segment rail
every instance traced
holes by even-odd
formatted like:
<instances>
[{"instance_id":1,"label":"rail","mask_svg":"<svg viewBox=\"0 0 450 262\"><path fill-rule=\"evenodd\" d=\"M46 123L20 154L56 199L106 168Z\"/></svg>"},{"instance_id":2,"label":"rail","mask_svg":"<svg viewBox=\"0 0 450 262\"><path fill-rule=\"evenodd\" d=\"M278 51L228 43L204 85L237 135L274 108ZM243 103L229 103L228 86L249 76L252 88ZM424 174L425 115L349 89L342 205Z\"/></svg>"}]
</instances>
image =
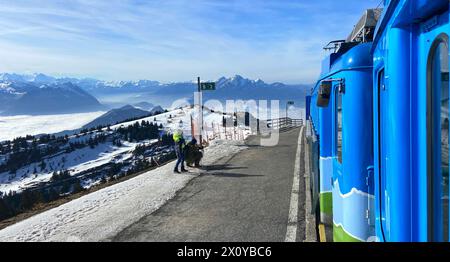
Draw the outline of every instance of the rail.
<instances>
[{"instance_id":1,"label":"rail","mask_svg":"<svg viewBox=\"0 0 450 262\"><path fill-rule=\"evenodd\" d=\"M297 127L303 126L303 119L294 119L285 117L283 118L272 119L266 120L267 126L268 129L277 130L282 130L289 129Z\"/></svg>"}]
</instances>

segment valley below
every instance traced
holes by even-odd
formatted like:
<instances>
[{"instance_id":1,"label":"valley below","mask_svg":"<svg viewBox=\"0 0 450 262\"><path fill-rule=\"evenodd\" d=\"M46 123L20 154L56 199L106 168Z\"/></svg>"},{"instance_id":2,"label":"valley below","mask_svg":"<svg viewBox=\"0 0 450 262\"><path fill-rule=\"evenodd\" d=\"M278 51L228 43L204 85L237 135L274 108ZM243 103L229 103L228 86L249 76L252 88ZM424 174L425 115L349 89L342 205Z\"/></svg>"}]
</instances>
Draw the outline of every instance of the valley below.
<instances>
[{"instance_id":1,"label":"valley below","mask_svg":"<svg viewBox=\"0 0 450 262\"><path fill-rule=\"evenodd\" d=\"M92 79L55 78L43 75L26 76L13 74L0 74L0 100L5 101L0 108L0 220L6 226L54 206L104 187L119 183L154 169L160 170L167 163L175 158L172 135L176 131L182 131L188 142L192 136L193 120L198 118L198 107L194 106L194 92L197 84L191 82L163 84L155 81L108 82ZM203 119L205 143L221 148L230 141L241 143L249 136L257 133L256 121L265 126L264 120L285 117L304 119L304 98L309 86L291 86L278 83L268 84L260 80L249 80L237 75L231 78L221 78L215 82L218 90L203 92ZM290 100L295 105L286 106Z\"/></svg>"}]
</instances>

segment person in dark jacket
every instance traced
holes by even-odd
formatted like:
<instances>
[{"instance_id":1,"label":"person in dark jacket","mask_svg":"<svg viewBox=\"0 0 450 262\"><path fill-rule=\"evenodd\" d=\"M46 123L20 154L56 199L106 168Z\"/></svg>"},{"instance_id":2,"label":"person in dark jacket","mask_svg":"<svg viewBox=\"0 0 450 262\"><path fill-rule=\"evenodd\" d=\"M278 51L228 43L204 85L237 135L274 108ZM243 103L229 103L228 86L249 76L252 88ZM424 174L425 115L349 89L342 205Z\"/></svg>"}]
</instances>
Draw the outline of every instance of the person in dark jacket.
<instances>
[{"instance_id":1,"label":"person in dark jacket","mask_svg":"<svg viewBox=\"0 0 450 262\"><path fill-rule=\"evenodd\" d=\"M203 151L203 147L197 144L197 140L194 138L186 145L184 153L186 164L192 168L195 164L195 167L200 167L200 162L203 156L202 149Z\"/></svg>"},{"instance_id":2,"label":"person in dark jacket","mask_svg":"<svg viewBox=\"0 0 450 262\"><path fill-rule=\"evenodd\" d=\"M180 173L180 170L179 172L178 168L181 163L181 172L189 172L185 169L184 164L184 160L185 156L184 152L185 142L182 131L178 131L173 134L173 139L175 144L174 147L177 158L177 161L174 169L174 173Z\"/></svg>"}]
</instances>

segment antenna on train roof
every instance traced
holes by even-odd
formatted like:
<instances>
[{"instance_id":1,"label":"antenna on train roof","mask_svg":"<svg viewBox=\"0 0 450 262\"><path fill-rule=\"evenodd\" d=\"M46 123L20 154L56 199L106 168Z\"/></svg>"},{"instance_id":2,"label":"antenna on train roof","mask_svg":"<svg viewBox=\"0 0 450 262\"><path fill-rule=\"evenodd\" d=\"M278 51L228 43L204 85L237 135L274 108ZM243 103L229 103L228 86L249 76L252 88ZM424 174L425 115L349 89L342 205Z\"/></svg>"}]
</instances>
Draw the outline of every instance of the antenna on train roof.
<instances>
[{"instance_id":1,"label":"antenna on train roof","mask_svg":"<svg viewBox=\"0 0 450 262\"><path fill-rule=\"evenodd\" d=\"M346 40L346 42L360 42L364 43L367 42L371 42L373 39L375 28L380 17L383 9L381 8L376 8L374 9L369 9L365 11L363 15L355 26L351 33Z\"/></svg>"},{"instance_id":2,"label":"antenna on train roof","mask_svg":"<svg viewBox=\"0 0 450 262\"><path fill-rule=\"evenodd\" d=\"M345 40L336 40L328 43L323 49L326 51L333 51L331 52L336 53L340 48L342 44L346 42Z\"/></svg>"},{"instance_id":3,"label":"antenna on train roof","mask_svg":"<svg viewBox=\"0 0 450 262\"><path fill-rule=\"evenodd\" d=\"M383 9L381 8L375 8L366 10L363 15L358 22L354 27L351 33L347 39L343 40L337 40L329 42L323 49L326 51L331 51L332 53L336 53L347 50L352 47L360 43L371 42L373 39L375 28L380 17Z\"/></svg>"}]
</instances>

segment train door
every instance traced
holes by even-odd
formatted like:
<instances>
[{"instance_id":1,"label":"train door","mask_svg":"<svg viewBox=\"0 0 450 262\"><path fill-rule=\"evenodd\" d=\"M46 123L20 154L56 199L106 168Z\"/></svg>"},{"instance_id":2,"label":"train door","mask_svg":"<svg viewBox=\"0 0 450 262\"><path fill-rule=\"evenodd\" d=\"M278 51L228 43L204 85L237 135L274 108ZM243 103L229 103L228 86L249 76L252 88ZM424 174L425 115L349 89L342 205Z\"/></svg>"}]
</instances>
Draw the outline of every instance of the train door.
<instances>
[{"instance_id":1,"label":"train door","mask_svg":"<svg viewBox=\"0 0 450 262\"><path fill-rule=\"evenodd\" d=\"M428 236L428 241L449 241L449 211L448 207L449 187L449 39L448 35L444 33L440 33L432 42L428 55L427 70L427 144L427 190Z\"/></svg>"},{"instance_id":2,"label":"train door","mask_svg":"<svg viewBox=\"0 0 450 262\"><path fill-rule=\"evenodd\" d=\"M343 230L344 224L344 207L341 195L342 186L344 185L343 181L342 166L343 156L342 158L343 126L343 108L342 99L343 94L339 89L340 84L338 84L333 86L333 96L332 103L333 101L332 118L332 150L331 154L333 159L332 188L333 223L333 241L338 242L347 241L345 231Z\"/></svg>"},{"instance_id":3,"label":"train door","mask_svg":"<svg viewBox=\"0 0 450 262\"><path fill-rule=\"evenodd\" d=\"M339 163L342 164L342 138L343 140L342 133L343 124L342 121L342 94L339 89L339 88L340 87L336 88L336 121L336 150L336 156Z\"/></svg>"},{"instance_id":4,"label":"train door","mask_svg":"<svg viewBox=\"0 0 450 262\"><path fill-rule=\"evenodd\" d=\"M375 90L377 110L376 128L375 132L376 136L375 140L377 143L376 147L378 148L378 155L374 156L378 169L376 178L378 181L375 195L377 195L376 201L377 201L376 205L378 209L376 221L380 230L381 237L381 241L389 241L389 216L387 188L386 177L389 161L388 155L389 143L387 143L387 137L385 133L388 127L388 108L387 104L388 100L388 94L386 86L386 81L385 70L381 69L377 76L377 84Z\"/></svg>"},{"instance_id":5,"label":"train door","mask_svg":"<svg viewBox=\"0 0 450 262\"><path fill-rule=\"evenodd\" d=\"M334 112L334 127L333 129L334 133L333 150L332 154L335 160L334 163L335 172L334 172L334 179L332 180L337 180L341 187L343 186L343 181L338 181L342 179L342 170L343 156L342 158L343 149L342 144L343 146L343 106L342 101L343 97L343 93L341 89L341 84L339 84L334 86L334 99L333 103L334 107L333 114Z\"/></svg>"}]
</instances>

